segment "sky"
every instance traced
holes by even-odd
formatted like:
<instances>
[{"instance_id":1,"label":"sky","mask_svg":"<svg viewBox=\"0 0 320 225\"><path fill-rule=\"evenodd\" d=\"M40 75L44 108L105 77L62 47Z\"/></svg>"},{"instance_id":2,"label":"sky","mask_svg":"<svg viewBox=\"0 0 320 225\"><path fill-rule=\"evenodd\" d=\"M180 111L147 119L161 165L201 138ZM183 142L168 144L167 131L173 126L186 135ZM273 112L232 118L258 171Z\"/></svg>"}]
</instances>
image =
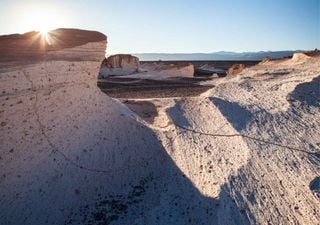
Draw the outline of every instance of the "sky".
<instances>
[{"instance_id":1,"label":"sky","mask_svg":"<svg viewBox=\"0 0 320 225\"><path fill-rule=\"evenodd\" d=\"M219 51L232 51L237 52L260 51L295 50L311 50L320 47L320 0L134 0L4 0L0 0L0 35L14 33L22 33L33 30L44 30L58 28L76 28L99 31L108 36L108 54L123 53L207 53Z\"/></svg>"}]
</instances>

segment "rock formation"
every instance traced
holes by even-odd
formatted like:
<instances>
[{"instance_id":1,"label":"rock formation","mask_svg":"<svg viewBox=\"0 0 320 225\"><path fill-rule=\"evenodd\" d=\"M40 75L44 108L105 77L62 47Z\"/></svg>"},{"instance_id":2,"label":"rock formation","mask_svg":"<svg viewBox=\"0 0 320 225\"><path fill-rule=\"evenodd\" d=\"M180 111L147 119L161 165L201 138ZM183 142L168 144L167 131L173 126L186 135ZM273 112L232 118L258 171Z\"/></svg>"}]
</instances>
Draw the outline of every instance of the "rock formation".
<instances>
[{"instance_id":1,"label":"rock formation","mask_svg":"<svg viewBox=\"0 0 320 225\"><path fill-rule=\"evenodd\" d=\"M310 60L310 56L307 55L307 54L300 52L302 53L294 53L291 60L293 62L306 62L309 58Z\"/></svg>"},{"instance_id":2,"label":"rock formation","mask_svg":"<svg viewBox=\"0 0 320 225\"><path fill-rule=\"evenodd\" d=\"M172 77L193 77L194 73L194 65L190 63L173 63L169 64L161 62L146 62L141 65L143 70L148 72L157 74L157 76L160 76L165 78Z\"/></svg>"},{"instance_id":3,"label":"rock formation","mask_svg":"<svg viewBox=\"0 0 320 225\"><path fill-rule=\"evenodd\" d=\"M49 46L36 32L23 35L4 36L5 44L0 44L2 48L1 55L7 58L1 58L0 81L1 92L0 131L0 187L1 191L0 206L0 223L8 225L21 225L48 224L52 225L71 224L155 224L201 224L213 217L212 211L215 201L201 194L168 155L155 133L125 106L102 93L96 85L100 66L105 54L106 38L103 34L78 30L59 29L51 32L53 39ZM19 51L14 47L17 40L21 43ZM31 46L29 40L35 40ZM6 55L11 48L11 54Z\"/></svg>"},{"instance_id":4,"label":"rock formation","mask_svg":"<svg viewBox=\"0 0 320 225\"><path fill-rule=\"evenodd\" d=\"M243 64L235 64L231 66L228 70L228 75L236 75L243 71L245 69L245 65Z\"/></svg>"},{"instance_id":5,"label":"rock formation","mask_svg":"<svg viewBox=\"0 0 320 225\"><path fill-rule=\"evenodd\" d=\"M119 55L115 55L108 57L109 58L103 60L100 71L100 78L104 78L109 76L126 75L135 73L139 71L139 59L136 57L131 55L125 54L117 54Z\"/></svg>"}]
</instances>

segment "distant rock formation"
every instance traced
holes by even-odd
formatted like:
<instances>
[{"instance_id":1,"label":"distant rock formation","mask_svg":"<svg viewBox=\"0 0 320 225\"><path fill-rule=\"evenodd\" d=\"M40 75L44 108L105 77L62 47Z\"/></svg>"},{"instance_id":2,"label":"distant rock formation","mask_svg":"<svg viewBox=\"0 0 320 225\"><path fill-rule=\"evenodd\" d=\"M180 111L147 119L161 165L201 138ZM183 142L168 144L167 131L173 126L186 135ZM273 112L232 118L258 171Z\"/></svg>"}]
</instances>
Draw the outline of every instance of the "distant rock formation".
<instances>
[{"instance_id":1,"label":"distant rock formation","mask_svg":"<svg viewBox=\"0 0 320 225\"><path fill-rule=\"evenodd\" d=\"M173 63L169 64L162 62L147 62L143 63L142 68L143 70L148 72L149 73L153 73L157 75L155 76L159 76L164 78L171 77L193 77L194 73L194 65L191 63Z\"/></svg>"},{"instance_id":2,"label":"distant rock formation","mask_svg":"<svg viewBox=\"0 0 320 225\"><path fill-rule=\"evenodd\" d=\"M128 75L139 71L139 67L140 63L139 62L139 58L128 54L117 54L119 55L115 55L108 57L109 58L103 60L100 71L99 76L100 78L104 78L110 76Z\"/></svg>"},{"instance_id":3,"label":"distant rock formation","mask_svg":"<svg viewBox=\"0 0 320 225\"><path fill-rule=\"evenodd\" d=\"M298 62L303 62L309 59L311 57L306 54L301 52L302 53L294 53L292 57L291 61Z\"/></svg>"},{"instance_id":4,"label":"distant rock formation","mask_svg":"<svg viewBox=\"0 0 320 225\"><path fill-rule=\"evenodd\" d=\"M245 69L245 65L243 64L235 64L231 66L228 70L228 75L236 75L243 71Z\"/></svg>"}]
</instances>

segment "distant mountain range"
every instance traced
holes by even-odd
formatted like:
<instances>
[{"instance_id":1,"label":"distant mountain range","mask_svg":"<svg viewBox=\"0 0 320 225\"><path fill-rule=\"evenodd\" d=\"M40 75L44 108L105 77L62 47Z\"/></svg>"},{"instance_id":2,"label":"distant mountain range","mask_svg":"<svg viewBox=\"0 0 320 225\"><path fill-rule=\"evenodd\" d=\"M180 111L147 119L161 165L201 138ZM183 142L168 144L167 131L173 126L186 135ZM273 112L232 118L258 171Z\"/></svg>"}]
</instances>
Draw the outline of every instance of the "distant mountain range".
<instances>
[{"instance_id":1,"label":"distant mountain range","mask_svg":"<svg viewBox=\"0 0 320 225\"><path fill-rule=\"evenodd\" d=\"M167 61L200 61L223 60L261 60L266 57L270 57L274 59L279 58L291 56L296 52L302 52L299 50L294 51L271 51L249 52L238 53L234 52L225 52L225 51L210 53L146 53L132 54L135 56L139 57L140 61L156 61L160 60Z\"/></svg>"}]
</instances>

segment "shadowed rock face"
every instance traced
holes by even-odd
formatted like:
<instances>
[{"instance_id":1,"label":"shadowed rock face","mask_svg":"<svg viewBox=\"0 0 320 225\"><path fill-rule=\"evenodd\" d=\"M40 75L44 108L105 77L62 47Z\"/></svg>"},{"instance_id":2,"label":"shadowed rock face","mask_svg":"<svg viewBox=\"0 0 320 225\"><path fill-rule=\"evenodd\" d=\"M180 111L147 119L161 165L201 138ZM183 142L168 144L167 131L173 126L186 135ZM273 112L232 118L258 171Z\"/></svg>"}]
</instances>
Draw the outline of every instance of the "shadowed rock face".
<instances>
[{"instance_id":1,"label":"shadowed rock face","mask_svg":"<svg viewBox=\"0 0 320 225\"><path fill-rule=\"evenodd\" d=\"M23 34L17 34L0 36L0 63L16 61L14 62L25 61L31 62L34 61L44 60L50 52L63 50L76 47L85 45L89 43L96 42L106 41L106 36L101 33L93 31L88 31L76 29L55 29L57 30L50 31L47 35L43 35L39 32L30 32Z\"/></svg>"}]
</instances>

